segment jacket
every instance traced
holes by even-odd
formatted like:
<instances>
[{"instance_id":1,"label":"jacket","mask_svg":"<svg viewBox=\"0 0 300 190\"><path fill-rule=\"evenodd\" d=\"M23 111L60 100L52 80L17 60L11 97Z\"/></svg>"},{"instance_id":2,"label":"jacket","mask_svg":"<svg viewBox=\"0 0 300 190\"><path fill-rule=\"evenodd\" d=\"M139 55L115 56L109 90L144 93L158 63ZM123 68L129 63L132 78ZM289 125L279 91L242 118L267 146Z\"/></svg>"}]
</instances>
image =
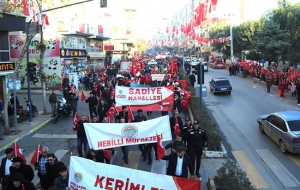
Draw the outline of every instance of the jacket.
<instances>
[{"instance_id":1,"label":"jacket","mask_svg":"<svg viewBox=\"0 0 300 190\"><path fill-rule=\"evenodd\" d=\"M77 96L71 96L70 99L70 104L72 108L77 107L77 103L79 99L79 97Z\"/></svg>"},{"instance_id":2,"label":"jacket","mask_svg":"<svg viewBox=\"0 0 300 190\"><path fill-rule=\"evenodd\" d=\"M128 112L124 112L122 111L118 113L120 114L116 116L118 117L115 117L119 120L120 120L121 117L124 117L125 119L125 123L128 123ZM118 122L119 122L119 121L118 121Z\"/></svg>"},{"instance_id":3,"label":"jacket","mask_svg":"<svg viewBox=\"0 0 300 190\"><path fill-rule=\"evenodd\" d=\"M52 103L56 103L57 102L57 98L56 94L50 94L49 97L49 102Z\"/></svg>"},{"instance_id":4,"label":"jacket","mask_svg":"<svg viewBox=\"0 0 300 190\"><path fill-rule=\"evenodd\" d=\"M0 172L0 181L2 177L3 178L5 175L5 169L7 158L6 156L5 159L4 157L1 161Z\"/></svg>"},{"instance_id":5,"label":"jacket","mask_svg":"<svg viewBox=\"0 0 300 190\"><path fill-rule=\"evenodd\" d=\"M84 101L87 103L88 103L89 107L89 109L92 109L93 107L98 105L98 101L96 97L90 97Z\"/></svg>"},{"instance_id":6,"label":"jacket","mask_svg":"<svg viewBox=\"0 0 300 190\"><path fill-rule=\"evenodd\" d=\"M171 118L170 116L170 124L171 132L174 132L174 128L172 127L174 127L176 123L176 119L173 115ZM178 117L178 122L180 130L181 132L183 128L183 123L181 117L178 116L177 119Z\"/></svg>"},{"instance_id":7,"label":"jacket","mask_svg":"<svg viewBox=\"0 0 300 190\"><path fill-rule=\"evenodd\" d=\"M187 132L186 139L188 143L188 148L191 149L197 149L205 147L207 147L208 139L207 135L204 129L199 128L197 129L191 129Z\"/></svg>"},{"instance_id":8,"label":"jacket","mask_svg":"<svg viewBox=\"0 0 300 190\"><path fill-rule=\"evenodd\" d=\"M53 189L54 190L65 190L66 188L67 187L68 187L69 178L69 174L68 173L66 179L62 179L62 177L60 176L57 177L54 182Z\"/></svg>"},{"instance_id":9,"label":"jacket","mask_svg":"<svg viewBox=\"0 0 300 190\"><path fill-rule=\"evenodd\" d=\"M139 115L134 116L134 122L138 122L147 121L147 117L146 116L142 114L141 118Z\"/></svg>"},{"instance_id":10,"label":"jacket","mask_svg":"<svg viewBox=\"0 0 300 190\"><path fill-rule=\"evenodd\" d=\"M169 162L167 170L167 175L174 176L176 176L175 173L176 172L177 160L178 157L176 153L172 153L168 155L163 157L162 159L164 160L168 160ZM192 163L189 155L185 154L184 154L183 158L182 169L182 175L178 177L188 178L188 169L186 168L189 168L190 174L193 175L194 175L194 167Z\"/></svg>"},{"instance_id":11,"label":"jacket","mask_svg":"<svg viewBox=\"0 0 300 190\"><path fill-rule=\"evenodd\" d=\"M50 187L53 186L55 180L59 175L59 168L64 165L62 162L56 161L52 166L48 161L45 166L46 170L46 174L48 182L48 186Z\"/></svg>"},{"instance_id":12,"label":"jacket","mask_svg":"<svg viewBox=\"0 0 300 190\"><path fill-rule=\"evenodd\" d=\"M80 120L76 125L76 129L75 129L77 132L77 137L86 138L86 134L84 128L83 122Z\"/></svg>"},{"instance_id":13,"label":"jacket","mask_svg":"<svg viewBox=\"0 0 300 190\"><path fill-rule=\"evenodd\" d=\"M20 173L18 172L17 171L13 177L16 178L21 181L21 185L19 187L15 187L12 180L8 183L7 190L35 190L35 187L33 183L25 179L23 175Z\"/></svg>"},{"instance_id":14,"label":"jacket","mask_svg":"<svg viewBox=\"0 0 300 190\"><path fill-rule=\"evenodd\" d=\"M105 102L102 106L101 102L98 106L97 110L99 117L106 117L106 113L108 110L109 109L106 103Z\"/></svg>"},{"instance_id":15,"label":"jacket","mask_svg":"<svg viewBox=\"0 0 300 190\"><path fill-rule=\"evenodd\" d=\"M34 177L34 173L32 167L29 165L27 165L23 163L22 162L19 168L16 168L11 166L9 170L10 170L10 176L12 177L16 172L20 172L23 176L25 180L32 181Z\"/></svg>"}]
</instances>

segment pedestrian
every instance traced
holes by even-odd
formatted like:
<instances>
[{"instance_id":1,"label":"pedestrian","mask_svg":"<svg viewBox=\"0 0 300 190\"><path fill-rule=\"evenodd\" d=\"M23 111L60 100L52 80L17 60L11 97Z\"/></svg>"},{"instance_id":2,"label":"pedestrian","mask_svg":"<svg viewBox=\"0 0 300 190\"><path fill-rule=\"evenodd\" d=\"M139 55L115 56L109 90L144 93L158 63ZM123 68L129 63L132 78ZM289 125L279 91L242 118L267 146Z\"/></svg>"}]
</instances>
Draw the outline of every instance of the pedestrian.
<instances>
[{"instance_id":1,"label":"pedestrian","mask_svg":"<svg viewBox=\"0 0 300 190\"><path fill-rule=\"evenodd\" d=\"M96 162L104 163L104 153L103 151L90 149L86 156L84 157L87 159L92 160Z\"/></svg>"},{"instance_id":2,"label":"pedestrian","mask_svg":"<svg viewBox=\"0 0 300 190\"><path fill-rule=\"evenodd\" d=\"M128 124L128 114L127 107L126 106L122 106L122 111L121 112L117 112L117 116L116 119L120 121L118 122L121 123L120 120L122 118L124 118L126 124L127 122Z\"/></svg>"},{"instance_id":3,"label":"pedestrian","mask_svg":"<svg viewBox=\"0 0 300 190\"><path fill-rule=\"evenodd\" d=\"M62 165L59 169L59 176L55 179L53 187L53 190L70 190L69 186L68 188L69 180L68 170L67 167L64 165Z\"/></svg>"},{"instance_id":4,"label":"pedestrian","mask_svg":"<svg viewBox=\"0 0 300 190\"><path fill-rule=\"evenodd\" d=\"M9 100L7 109L8 117L8 123L9 127L14 127L14 107L13 105Z\"/></svg>"},{"instance_id":5,"label":"pedestrian","mask_svg":"<svg viewBox=\"0 0 300 190\"><path fill-rule=\"evenodd\" d=\"M129 164L128 157L129 150L129 146L121 146L121 150L123 154L123 159L126 164ZM119 122L120 123L126 123L125 120L125 118L124 117L120 117Z\"/></svg>"},{"instance_id":6,"label":"pedestrian","mask_svg":"<svg viewBox=\"0 0 300 190\"><path fill-rule=\"evenodd\" d=\"M68 86L66 86L63 91L63 95L65 100L68 102L69 102L70 96L70 90Z\"/></svg>"},{"instance_id":7,"label":"pedestrian","mask_svg":"<svg viewBox=\"0 0 300 190\"><path fill-rule=\"evenodd\" d=\"M177 110L178 114L179 113L181 112L181 108L180 103L181 103L180 96L177 94L175 94L174 99L174 105L173 110Z\"/></svg>"},{"instance_id":8,"label":"pedestrian","mask_svg":"<svg viewBox=\"0 0 300 190\"><path fill-rule=\"evenodd\" d=\"M49 96L49 102L51 105L51 110L52 116L50 117L54 117L56 111L57 97L55 91L56 90L52 90L52 92Z\"/></svg>"},{"instance_id":9,"label":"pedestrian","mask_svg":"<svg viewBox=\"0 0 300 190\"><path fill-rule=\"evenodd\" d=\"M35 164L35 170L39 171L38 172L37 174L40 179L40 185L44 188L45 188L49 185L47 185L46 166L47 161L48 163L48 158L47 156L49 152L49 148L45 146L42 149L41 154L38 158L38 162L36 163Z\"/></svg>"},{"instance_id":10,"label":"pedestrian","mask_svg":"<svg viewBox=\"0 0 300 190\"><path fill-rule=\"evenodd\" d=\"M63 87L66 88L66 87L69 88L69 82L70 84L69 77L67 74L63 80Z\"/></svg>"},{"instance_id":11,"label":"pedestrian","mask_svg":"<svg viewBox=\"0 0 300 190\"><path fill-rule=\"evenodd\" d=\"M73 119L75 117L77 110L78 102L79 98L77 94L73 93L72 93L70 97L70 104L72 108L73 115Z\"/></svg>"},{"instance_id":12,"label":"pedestrian","mask_svg":"<svg viewBox=\"0 0 300 190\"><path fill-rule=\"evenodd\" d=\"M189 75L189 79L190 81L191 87L194 87L194 85L196 81L195 70L194 72L193 70L191 75Z\"/></svg>"},{"instance_id":13,"label":"pedestrian","mask_svg":"<svg viewBox=\"0 0 300 190\"><path fill-rule=\"evenodd\" d=\"M106 117L106 113L108 110L109 109L105 101L103 100L105 99L101 99L97 109L99 120L101 122L102 122L104 117Z\"/></svg>"},{"instance_id":14,"label":"pedestrian","mask_svg":"<svg viewBox=\"0 0 300 190\"><path fill-rule=\"evenodd\" d=\"M27 181L32 181L34 177L34 173L32 167L29 165L23 163L23 159L20 157L13 157L12 161L12 165L9 167L10 173L10 177L12 177L16 172L20 172L23 175L24 179L29 180Z\"/></svg>"},{"instance_id":15,"label":"pedestrian","mask_svg":"<svg viewBox=\"0 0 300 190\"><path fill-rule=\"evenodd\" d=\"M267 92L271 93L270 92L270 89L272 85L272 78L271 77L267 77L266 84L267 88Z\"/></svg>"},{"instance_id":16,"label":"pedestrian","mask_svg":"<svg viewBox=\"0 0 300 190\"><path fill-rule=\"evenodd\" d=\"M91 123L100 123L97 119L97 118L98 117L94 116L91 121Z\"/></svg>"},{"instance_id":17,"label":"pedestrian","mask_svg":"<svg viewBox=\"0 0 300 190\"><path fill-rule=\"evenodd\" d=\"M11 104L14 105L14 93L11 93L10 100ZM16 94L16 108L18 108L19 104L19 100Z\"/></svg>"},{"instance_id":18,"label":"pedestrian","mask_svg":"<svg viewBox=\"0 0 300 190\"><path fill-rule=\"evenodd\" d=\"M233 71L233 67L232 64L228 67L229 75L230 76L231 76Z\"/></svg>"},{"instance_id":19,"label":"pedestrian","mask_svg":"<svg viewBox=\"0 0 300 190\"><path fill-rule=\"evenodd\" d=\"M284 98L285 97L284 94L285 87L285 83L282 79L279 83L278 90L278 96Z\"/></svg>"},{"instance_id":20,"label":"pedestrian","mask_svg":"<svg viewBox=\"0 0 300 190\"><path fill-rule=\"evenodd\" d=\"M187 133L187 137L188 147L191 158L194 167L195 163L195 159L196 161L196 168L195 172L197 177L201 177L200 172L201 159L203 151L207 151L207 148L208 138L206 133L204 129L199 128L199 122L198 120L194 120L193 125L193 129L192 129Z\"/></svg>"},{"instance_id":21,"label":"pedestrian","mask_svg":"<svg viewBox=\"0 0 300 190\"><path fill-rule=\"evenodd\" d=\"M11 165L12 167L12 161L14 153L13 148L7 148L5 151L5 157L1 160L0 175L0 181L2 181L2 189L5 189L7 186L10 180L10 171L9 169Z\"/></svg>"},{"instance_id":22,"label":"pedestrian","mask_svg":"<svg viewBox=\"0 0 300 190\"><path fill-rule=\"evenodd\" d=\"M189 117L186 117L185 120L185 124L183 126L182 131L181 135L182 133L182 137L184 144L185 142L185 146L187 144L186 137L188 131L192 129L193 129L193 125L192 125ZM188 154L188 149L187 152Z\"/></svg>"},{"instance_id":23,"label":"pedestrian","mask_svg":"<svg viewBox=\"0 0 300 190\"><path fill-rule=\"evenodd\" d=\"M291 84L291 88L290 89L292 94L292 98L293 98L297 97L296 92L296 85L292 80Z\"/></svg>"},{"instance_id":24,"label":"pedestrian","mask_svg":"<svg viewBox=\"0 0 300 190\"><path fill-rule=\"evenodd\" d=\"M25 175L24 177L20 172L16 172L11 178L10 182L9 182L7 190L36 190L36 189L33 183L25 179Z\"/></svg>"},{"instance_id":25,"label":"pedestrian","mask_svg":"<svg viewBox=\"0 0 300 190\"><path fill-rule=\"evenodd\" d=\"M79 120L77 124L76 123L76 128L73 129L76 131L77 131L77 146L78 156L80 157L84 157L84 155L87 151L87 139L86 134L83 123L87 123L86 118L86 117L82 115L80 118L80 122ZM82 151L82 144L84 147L84 154Z\"/></svg>"},{"instance_id":26,"label":"pedestrian","mask_svg":"<svg viewBox=\"0 0 300 190\"><path fill-rule=\"evenodd\" d=\"M298 82L296 86L296 90L298 99L297 105L300 105L300 82Z\"/></svg>"},{"instance_id":27,"label":"pedestrian","mask_svg":"<svg viewBox=\"0 0 300 190\"><path fill-rule=\"evenodd\" d=\"M139 113L135 116L134 117L134 122L140 122L147 121L147 117L143 114L143 110L142 109L138 109L137 112ZM145 144L139 144L138 147L142 154L143 160L144 161L146 161L146 149Z\"/></svg>"},{"instance_id":28,"label":"pedestrian","mask_svg":"<svg viewBox=\"0 0 300 190\"><path fill-rule=\"evenodd\" d=\"M86 104L87 102L89 106L90 118L93 118L93 112L96 117L97 115L97 110L96 110L98 103L98 99L94 96L92 92L90 92L90 97L85 100Z\"/></svg>"},{"instance_id":29,"label":"pedestrian","mask_svg":"<svg viewBox=\"0 0 300 190\"><path fill-rule=\"evenodd\" d=\"M45 166L46 170L47 182L47 187L43 189L47 189L51 187L53 188L54 183L55 179L59 176L59 168L64 165L64 163L57 160L57 159L54 153L50 153L47 155L48 161Z\"/></svg>"},{"instance_id":30,"label":"pedestrian","mask_svg":"<svg viewBox=\"0 0 300 190\"><path fill-rule=\"evenodd\" d=\"M179 114L178 110L174 110L173 112L173 116L171 118L170 116L169 122L170 120L170 125L172 136L172 140L175 141L175 139L176 135L180 134L182 130L181 130L183 126L182 120L180 116L179 118Z\"/></svg>"},{"instance_id":31,"label":"pedestrian","mask_svg":"<svg viewBox=\"0 0 300 190\"><path fill-rule=\"evenodd\" d=\"M185 178L188 178L188 168L191 175L191 178L194 178L194 166L192 163L190 156L187 154L185 154L186 147L182 146L178 146L177 148L176 146L176 153L173 153L173 152L167 156L165 156L161 159L166 160L168 160L169 161L167 171L167 175Z\"/></svg>"},{"instance_id":32,"label":"pedestrian","mask_svg":"<svg viewBox=\"0 0 300 190\"><path fill-rule=\"evenodd\" d=\"M181 134L177 134L179 135L176 135L176 140L174 141L170 141L170 143L168 143L165 147L165 149L167 149L171 148L171 152L176 153L176 148L179 146L185 146L185 145L182 140L183 139Z\"/></svg>"}]
</instances>

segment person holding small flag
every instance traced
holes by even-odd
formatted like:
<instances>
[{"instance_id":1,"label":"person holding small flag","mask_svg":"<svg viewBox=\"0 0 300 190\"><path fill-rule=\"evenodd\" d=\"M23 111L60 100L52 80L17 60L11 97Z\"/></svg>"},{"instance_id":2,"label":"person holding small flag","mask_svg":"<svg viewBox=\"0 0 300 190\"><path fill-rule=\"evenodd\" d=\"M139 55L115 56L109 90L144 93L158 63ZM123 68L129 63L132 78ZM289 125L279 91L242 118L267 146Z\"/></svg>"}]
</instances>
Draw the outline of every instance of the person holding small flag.
<instances>
[{"instance_id":1,"label":"person holding small flag","mask_svg":"<svg viewBox=\"0 0 300 190\"><path fill-rule=\"evenodd\" d=\"M76 93L72 93L70 97L70 104L72 108L73 115L73 119L74 118L77 111L78 102L79 98L77 94Z\"/></svg>"},{"instance_id":2,"label":"person holding small flag","mask_svg":"<svg viewBox=\"0 0 300 190\"><path fill-rule=\"evenodd\" d=\"M180 116L179 115L178 109L173 111L173 115L174 116L170 117L170 124L172 135L172 140L175 141L176 137L176 135L181 134L181 133L183 126L182 120Z\"/></svg>"},{"instance_id":3,"label":"person holding small flag","mask_svg":"<svg viewBox=\"0 0 300 190\"><path fill-rule=\"evenodd\" d=\"M35 153L33 154L36 155L38 157L35 163L34 162L35 168L36 171L37 169L38 173L39 174L37 174L40 179L40 185L44 188L48 187L47 186L47 185L46 167L45 166L48 161L47 154L48 156L49 151L48 147L42 147L40 144L37 148ZM33 159L32 162L30 163L33 163ZM33 158L34 160L34 157Z\"/></svg>"},{"instance_id":4,"label":"person holding small flag","mask_svg":"<svg viewBox=\"0 0 300 190\"><path fill-rule=\"evenodd\" d=\"M93 117L93 112L97 117L97 111L96 109L98 104L98 100L97 99L91 91L90 93L90 97L85 100L86 104L87 102L89 106L90 116L92 119Z\"/></svg>"},{"instance_id":5,"label":"person holding small flag","mask_svg":"<svg viewBox=\"0 0 300 190\"><path fill-rule=\"evenodd\" d=\"M188 178L188 169L191 175L191 178L194 178L194 166L192 163L190 156L187 154L185 154L186 148L185 146L177 146L176 149L176 153L172 152L172 153L162 158L163 160L167 160L169 161L167 171L167 175L173 176L177 177Z\"/></svg>"}]
</instances>

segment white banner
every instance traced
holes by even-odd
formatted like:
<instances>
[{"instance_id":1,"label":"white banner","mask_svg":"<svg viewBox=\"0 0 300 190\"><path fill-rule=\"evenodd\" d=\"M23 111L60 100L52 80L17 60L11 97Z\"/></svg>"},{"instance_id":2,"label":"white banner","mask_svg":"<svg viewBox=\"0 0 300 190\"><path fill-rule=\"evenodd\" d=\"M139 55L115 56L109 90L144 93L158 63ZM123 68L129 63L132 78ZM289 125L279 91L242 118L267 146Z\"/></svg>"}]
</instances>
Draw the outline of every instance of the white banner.
<instances>
[{"instance_id":1,"label":"white banner","mask_svg":"<svg viewBox=\"0 0 300 190\"><path fill-rule=\"evenodd\" d=\"M95 150L124 146L129 145L135 145L140 144L153 143L157 142L157 138L156 133L161 137L162 141L167 141L172 140L169 119L169 115L141 122L133 123L84 123L84 128L88 139L89 147Z\"/></svg>"},{"instance_id":2,"label":"white banner","mask_svg":"<svg viewBox=\"0 0 300 190\"><path fill-rule=\"evenodd\" d=\"M153 104L161 102L169 97L172 97L172 102L174 101L174 97L170 96L175 92L165 87L155 87L141 88L143 87L137 88L120 86L116 86L115 96L115 100L117 105L138 105Z\"/></svg>"},{"instance_id":3,"label":"white banner","mask_svg":"<svg viewBox=\"0 0 300 190\"><path fill-rule=\"evenodd\" d=\"M71 190L97 190L101 189L120 190L174 190L178 189L183 190L200 190L201 181L192 179L180 178L159 174L117 166L109 164L105 164L82 158L75 156L71 156L70 160L69 179L69 186Z\"/></svg>"},{"instance_id":4,"label":"white banner","mask_svg":"<svg viewBox=\"0 0 300 190\"><path fill-rule=\"evenodd\" d=\"M159 81L163 81L165 76L165 74L151 74L152 81L156 81L155 80Z\"/></svg>"}]
</instances>

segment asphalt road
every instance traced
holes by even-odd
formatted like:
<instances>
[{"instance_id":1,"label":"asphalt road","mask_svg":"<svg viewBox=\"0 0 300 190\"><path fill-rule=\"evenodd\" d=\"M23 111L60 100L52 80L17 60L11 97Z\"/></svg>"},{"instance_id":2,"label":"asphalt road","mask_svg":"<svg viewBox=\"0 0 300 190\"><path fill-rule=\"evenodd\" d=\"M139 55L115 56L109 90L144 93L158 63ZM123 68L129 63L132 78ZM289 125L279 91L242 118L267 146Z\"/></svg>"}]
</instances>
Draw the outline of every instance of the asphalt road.
<instances>
[{"instance_id":1,"label":"asphalt road","mask_svg":"<svg viewBox=\"0 0 300 190\"><path fill-rule=\"evenodd\" d=\"M300 110L300 106L297 106L297 100L292 98L290 93L285 92L286 98L281 98L277 96L277 87L271 87L271 93L266 93L266 85L261 82L255 84L251 78L242 78L238 76L229 76L228 70L216 70L211 68L205 74L205 84L207 87L207 97L203 98L206 106L211 110L215 118L226 138L227 144L226 148L229 156L237 161L241 167L247 174L251 181L257 189L300 189L300 174L299 170L300 164L300 155L290 154L283 154L275 143L265 135L261 134L258 129L257 116L278 111L293 110ZM225 77L229 79L233 88L231 95L225 94L213 95L210 91L208 82L214 77Z\"/></svg>"}]
</instances>

